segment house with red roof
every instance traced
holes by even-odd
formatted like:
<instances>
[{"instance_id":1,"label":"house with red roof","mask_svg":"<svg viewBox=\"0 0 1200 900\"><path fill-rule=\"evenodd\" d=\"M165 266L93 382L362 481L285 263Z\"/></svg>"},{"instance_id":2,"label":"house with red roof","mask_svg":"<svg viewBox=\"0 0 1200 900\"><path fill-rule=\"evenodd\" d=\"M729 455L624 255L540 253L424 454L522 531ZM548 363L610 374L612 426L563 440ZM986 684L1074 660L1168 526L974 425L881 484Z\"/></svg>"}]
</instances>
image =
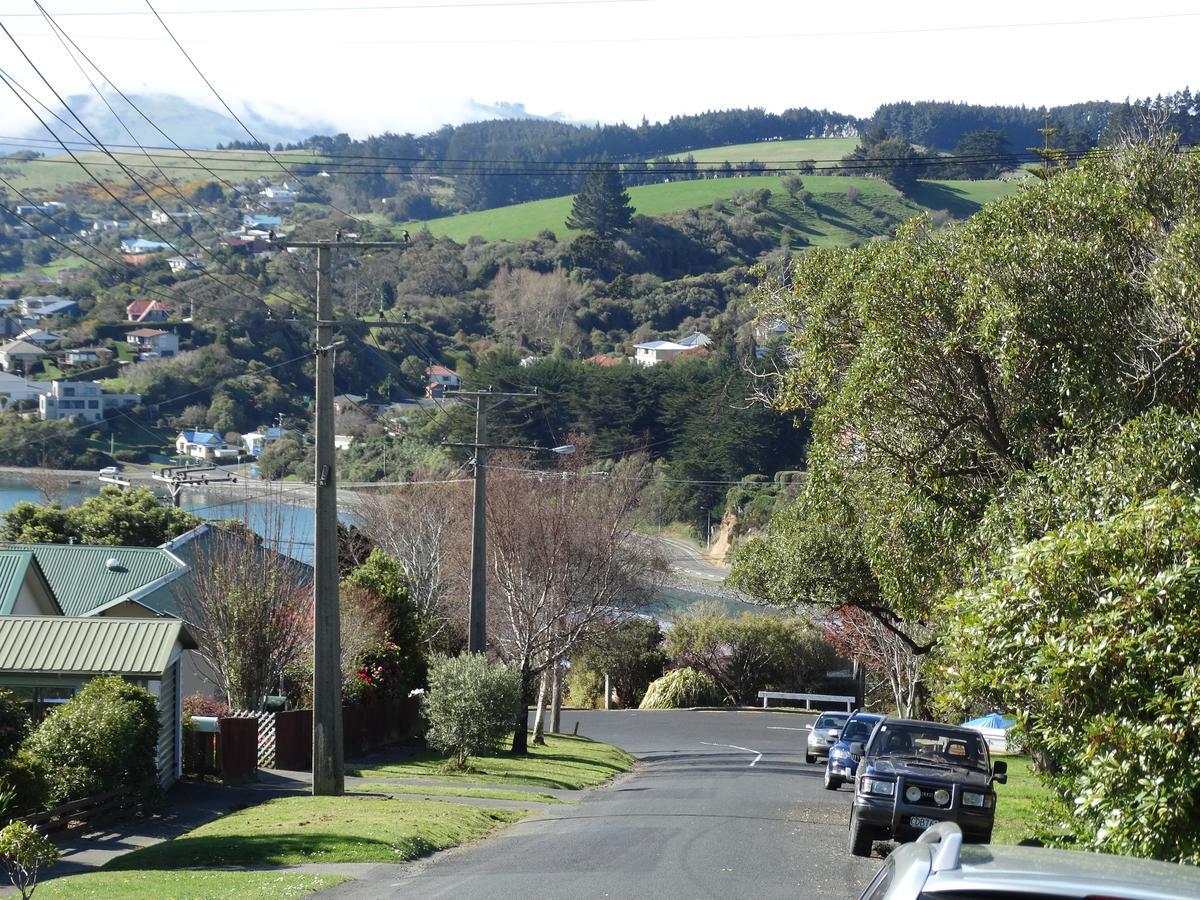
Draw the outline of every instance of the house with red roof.
<instances>
[{"instance_id":1,"label":"house with red roof","mask_svg":"<svg viewBox=\"0 0 1200 900\"><path fill-rule=\"evenodd\" d=\"M171 310L159 301L142 299L133 301L127 305L127 320L134 322L155 322L167 320L171 315Z\"/></svg>"},{"instance_id":2,"label":"house with red roof","mask_svg":"<svg viewBox=\"0 0 1200 900\"><path fill-rule=\"evenodd\" d=\"M457 388L459 385L459 376L452 370L444 366L435 364L426 368L425 373L428 377L430 385L439 385L443 390L447 388Z\"/></svg>"}]
</instances>

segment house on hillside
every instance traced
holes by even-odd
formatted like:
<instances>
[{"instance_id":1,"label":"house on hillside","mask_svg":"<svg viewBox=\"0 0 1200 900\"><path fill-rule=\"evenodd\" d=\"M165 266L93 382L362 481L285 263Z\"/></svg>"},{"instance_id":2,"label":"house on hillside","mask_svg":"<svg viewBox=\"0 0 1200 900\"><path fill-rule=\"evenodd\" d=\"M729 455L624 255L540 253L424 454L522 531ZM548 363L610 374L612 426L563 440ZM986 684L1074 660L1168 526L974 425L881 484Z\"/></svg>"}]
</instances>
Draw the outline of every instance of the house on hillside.
<instances>
[{"instance_id":1,"label":"house on hillside","mask_svg":"<svg viewBox=\"0 0 1200 900\"><path fill-rule=\"evenodd\" d=\"M40 347L44 347L56 343L65 339L65 335L38 328L26 328L21 333L16 336L17 340L27 341Z\"/></svg>"},{"instance_id":2,"label":"house on hillside","mask_svg":"<svg viewBox=\"0 0 1200 900\"><path fill-rule=\"evenodd\" d=\"M99 382L55 380L50 382L49 391L39 397L39 417L44 420L74 419L89 422L100 422L108 412L134 406L142 400L139 394L105 393Z\"/></svg>"},{"instance_id":3,"label":"house on hillside","mask_svg":"<svg viewBox=\"0 0 1200 900\"><path fill-rule=\"evenodd\" d=\"M691 348L680 343L664 340L656 340L635 345L636 354L633 361L644 367L649 367L673 360L677 356Z\"/></svg>"},{"instance_id":4,"label":"house on hillside","mask_svg":"<svg viewBox=\"0 0 1200 900\"><path fill-rule=\"evenodd\" d=\"M357 395L350 393L336 395L333 399L333 404L336 415L340 415L349 411L361 408L366 402L367 398L362 395Z\"/></svg>"},{"instance_id":5,"label":"house on hillside","mask_svg":"<svg viewBox=\"0 0 1200 900\"><path fill-rule=\"evenodd\" d=\"M72 348L63 352L59 359L60 366L92 366L105 364L111 361L114 354L111 349L103 347L87 347L85 348Z\"/></svg>"},{"instance_id":6,"label":"house on hillside","mask_svg":"<svg viewBox=\"0 0 1200 900\"><path fill-rule=\"evenodd\" d=\"M757 340L765 342L771 340L779 339L790 331L790 327L787 323L780 319L775 319L758 324L755 328L755 336Z\"/></svg>"},{"instance_id":7,"label":"house on hillside","mask_svg":"<svg viewBox=\"0 0 1200 900\"><path fill-rule=\"evenodd\" d=\"M287 434L289 430L276 426L272 426L242 435L242 442L247 454L257 458L265 448Z\"/></svg>"},{"instance_id":8,"label":"house on hillside","mask_svg":"<svg viewBox=\"0 0 1200 900\"><path fill-rule=\"evenodd\" d=\"M167 211L155 209L151 212L150 217L151 224L169 224L179 221L187 221L197 217L199 213L189 210L179 210Z\"/></svg>"},{"instance_id":9,"label":"house on hillside","mask_svg":"<svg viewBox=\"0 0 1200 900\"><path fill-rule=\"evenodd\" d=\"M168 258L166 262L172 273L177 274L186 270L197 271L207 268L208 264L203 258L196 256L190 256L178 255Z\"/></svg>"},{"instance_id":10,"label":"house on hillside","mask_svg":"<svg viewBox=\"0 0 1200 900\"><path fill-rule=\"evenodd\" d=\"M128 304L126 309L128 322L149 323L163 321L171 317L172 311L160 301L154 300L141 299L135 300Z\"/></svg>"},{"instance_id":11,"label":"house on hillside","mask_svg":"<svg viewBox=\"0 0 1200 900\"><path fill-rule=\"evenodd\" d=\"M76 301L54 295L25 296L17 300L17 307L24 318L38 320L55 316L78 316L80 311Z\"/></svg>"},{"instance_id":12,"label":"house on hillside","mask_svg":"<svg viewBox=\"0 0 1200 900\"><path fill-rule=\"evenodd\" d=\"M121 241L120 246L123 253L132 254L146 254L176 249L172 244L163 242L147 240L139 237L140 238L128 238Z\"/></svg>"},{"instance_id":13,"label":"house on hillside","mask_svg":"<svg viewBox=\"0 0 1200 900\"><path fill-rule=\"evenodd\" d=\"M26 373L46 355L46 351L34 344L21 340L13 340L0 345L0 368L9 373L18 371Z\"/></svg>"},{"instance_id":14,"label":"house on hillside","mask_svg":"<svg viewBox=\"0 0 1200 900\"><path fill-rule=\"evenodd\" d=\"M41 396L49 392L50 384L45 382L29 381L21 377L5 373L0 373L0 411L5 411L12 408L16 404L23 401L31 401L36 403Z\"/></svg>"},{"instance_id":15,"label":"house on hillside","mask_svg":"<svg viewBox=\"0 0 1200 900\"><path fill-rule=\"evenodd\" d=\"M434 364L426 368L425 373L428 378L429 384L433 385L437 385L445 389L454 389L459 387L460 379L456 372L442 365Z\"/></svg>"},{"instance_id":16,"label":"house on hillside","mask_svg":"<svg viewBox=\"0 0 1200 900\"><path fill-rule=\"evenodd\" d=\"M126 333L126 343L136 348L141 359L160 359L171 358L177 355L179 351L179 338L177 334L158 329L143 328L130 331Z\"/></svg>"},{"instance_id":17,"label":"house on hillside","mask_svg":"<svg viewBox=\"0 0 1200 900\"><path fill-rule=\"evenodd\" d=\"M678 343L683 346L690 349L706 348L711 345L712 341L708 336L703 333L695 330L692 334L680 340Z\"/></svg>"},{"instance_id":18,"label":"house on hillside","mask_svg":"<svg viewBox=\"0 0 1200 900\"><path fill-rule=\"evenodd\" d=\"M600 354L586 358L582 361L586 364L595 365L603 367L609 367L619 365L626 360L622 357L617 357Z\"/></svg>"},{"instance_id":19,"label":"house on hillside","mask_svg":"<svg viewBox=\"0 0 1200 900\"><path fill-rule=\"evenodd\" d=\"M227 444L216 432L196 431L183 431L178 436L175 444L177 455L188 456L205 461L216 461L230 459L236 459L240 453L240 448Z\"/></svg>"},{"instance_id":20,"label":"house on hillside","mask_svg":"<svg viewBox=\"0 0 1200 900\"><path fill-rule=\"evenodd\" d=\"M251 229L264 230L279 230L282 226L282 218L278 216L263 214L245 214L242 221L243 227Z\"/></svg>"},{"instance_id":21,"label":"house on hillside","mask_svg":"<svg viewBox=\"0 0 1200 900\"><path fill-rule=\"evenodd\" d=\"M296 192L291 189L286 181L283 185L269 184L259 192L259 203L264 209L288 211L292 209L296 202Z\"/></svg>"}]
</instances>

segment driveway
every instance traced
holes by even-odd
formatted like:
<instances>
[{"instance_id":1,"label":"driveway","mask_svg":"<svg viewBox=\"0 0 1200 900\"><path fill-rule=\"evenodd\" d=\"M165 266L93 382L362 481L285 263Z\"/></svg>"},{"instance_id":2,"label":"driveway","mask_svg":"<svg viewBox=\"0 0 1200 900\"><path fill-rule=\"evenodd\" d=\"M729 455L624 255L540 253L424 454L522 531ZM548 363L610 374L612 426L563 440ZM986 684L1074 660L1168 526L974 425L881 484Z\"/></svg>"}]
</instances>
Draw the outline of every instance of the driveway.
<instances>
[{"instance_id":1,"label":"driveway","mask_svg":"<svg viewBox=\"0 0 1200 900\"><path fill-rule=\"evenodd\" d=\"M452 850L404 867L380 867L376 874L328 893L361 898L379 897L531 900L535 898L784 898L857 898L881 863L852 858L846 850L849 788L834 793L823 790L820 767L803 763L804 728L814 717L783 713L662 711L563 711L563 729L569 733L579 721L579 734L620 745L641 761L636 772L590 794L576 806L558 807L511 827L481 843Z\"/></svg>"}]
</instances>

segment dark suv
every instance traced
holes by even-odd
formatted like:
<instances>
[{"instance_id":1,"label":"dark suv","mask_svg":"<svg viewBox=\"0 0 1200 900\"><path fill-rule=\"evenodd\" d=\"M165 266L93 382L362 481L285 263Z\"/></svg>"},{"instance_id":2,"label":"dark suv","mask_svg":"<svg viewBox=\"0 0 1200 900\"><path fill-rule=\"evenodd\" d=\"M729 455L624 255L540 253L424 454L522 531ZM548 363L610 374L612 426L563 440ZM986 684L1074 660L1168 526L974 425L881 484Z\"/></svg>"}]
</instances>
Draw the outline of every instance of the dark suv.
<instances>
[{"instance_id":1,"label":"dark suv","mask_svg":"<svg viewBox=\"0 0 1200 900\"><path fill-rule=\"evenodd\" d=\"M990 842L994 820L996 796L993 785L1007 781L1007 764L1000 760L991 768L986 742L979 732L967 728L914 720L886 718L877 723L865 747L855 742L850 751L861 758L856 774L855 791L849 829L849 850L856 856L870 856L873 841L886 839L909 840L941 821L957 821L966 841Z\"/></svg>"}]
</instances>

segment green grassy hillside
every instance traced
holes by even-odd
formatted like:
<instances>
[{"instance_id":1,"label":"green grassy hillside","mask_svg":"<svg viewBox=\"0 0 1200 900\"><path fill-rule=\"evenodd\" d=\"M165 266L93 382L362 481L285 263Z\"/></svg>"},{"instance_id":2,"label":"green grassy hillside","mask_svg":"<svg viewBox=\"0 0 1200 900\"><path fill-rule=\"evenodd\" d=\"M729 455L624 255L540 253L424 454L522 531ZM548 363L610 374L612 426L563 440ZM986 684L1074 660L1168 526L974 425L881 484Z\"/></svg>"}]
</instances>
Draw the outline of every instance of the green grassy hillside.
<instances>
[{"instance_id":1,"label":"green grassy hillside","mask_svg":"<svg viewBox=\"0 0 1200 900\"><path fill-rule=\"evenodd\" d=\"M812 203L806 207L787 197L780 176L764 176L686 181L629 188L630 200L638 213L652 216L710 205L717 199L732 197L736 191L772 190L771 208L782 214L785 224L807 237L814 246L842 246L878 232L869 226L882 220L880 213L900 222L924 209L945 210L958 217L965 217L990 200L1016 189L1016 183L995 181L979 182L949 181L922 182L917 192L920 203L911 202L878 178L827 176L804 176L804 189L813 195ZM432 233L462 242L475 235L488 240L518 240L531 238L546 229L561 237L575 234L563 224L570 213L572 197L567 196L407 224L409 230L427 226ZM851 201L846 193L852 187L861 192L857 200Z\"/></svg>"},{"instance_id":2,"label":"green grassy hillside","mask_svg":"<svg viewBox=\"0 0 1200 900\"><path fill-rule=\"evenodd\" d=\"M22 191L56 191L73 184L95 185L85 171L65 154L27 161L0 159L0 173ZM278 165L265 153L254 151L234 151L204 150L192 154L224 179L236 183L264 176L279 180L286 178ZM117 155L120 161L140 177L156 183L161 177L153 165L161 166L166 174L177 184L213 180L211 176L181 152L156 151L151 154L152 164L141 152L124 152ZM129 180L122 169L106 155L98 151L76 153L85 166L99 178L125 184ZM321 159L308 151L281 151L273 154L286 163L309 163Z\"/></svg>"},{"instance_id":3,"label":"green grassy hillside","mask_svg":"<svg viewBox=\"0 0 1200 900\"><path fill-rule=\"evenodd\" d=\"M671 155L672 159L682 159L690 154L697 162L718 162L728 161L732 163L755 161L770 163L809 160L827 163L839 161L857 146L858 138L816 138L802 140L770 141L706 148Z\"/></svg>"}]
</instances>

